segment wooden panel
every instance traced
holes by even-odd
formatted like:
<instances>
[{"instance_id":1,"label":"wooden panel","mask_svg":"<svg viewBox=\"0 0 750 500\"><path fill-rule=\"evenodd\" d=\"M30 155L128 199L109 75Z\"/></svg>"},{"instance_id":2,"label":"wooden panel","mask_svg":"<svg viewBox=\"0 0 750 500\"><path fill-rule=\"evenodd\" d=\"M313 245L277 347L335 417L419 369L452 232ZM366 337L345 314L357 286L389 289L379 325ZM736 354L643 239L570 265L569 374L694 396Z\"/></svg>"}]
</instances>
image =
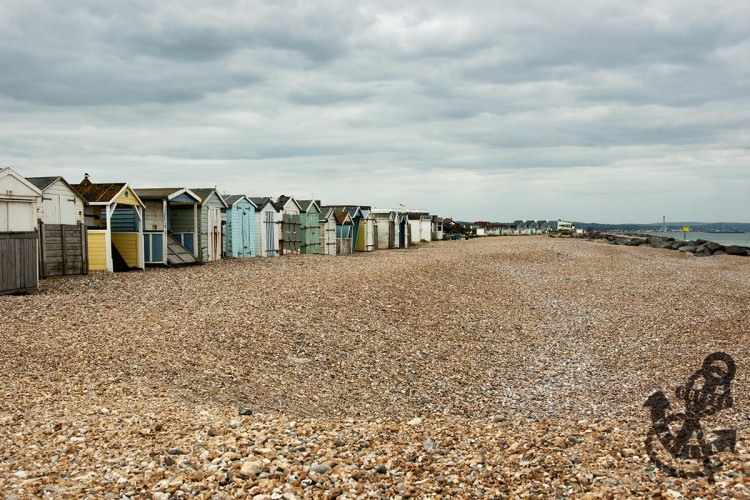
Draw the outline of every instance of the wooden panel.
<instances>
[{"instance_id":1,"label":"wooden panel","mask_svg":"<svg viewBox=\"0 0 750 500\"><path fill-rule=\"evenodd\" d=\"M88 261L89 269L94 270L108 270L106 254L106 237L105 232L100 232L88 231Z\"/></svg>"},{"instance_id":2,"label":"wooden panel","mask_svg":"<svg viewBox=\"0 0 750 500\"><path fill-rule=\"evenodd\" d=\"M38 285L38 276L37 263L38 259L37 248L37 232L22 232L10 233L0 233L0 294L15 293L30 293L36 290Z\"/></svg>"},{"instance_id":3,"label":"wooden panel","mask_svg":"<svg viewBox=\"0 0 750 500\"><path fill-rule=\"evenodd\" d=\"M39 230L40 238L40 263L39 268L41 277L47 277L84 274L87 272L87 261L86 242L87 234L83 226L78 224L59 225L42 223Z\"/></svg>"},{"instance_id":4,"label":"wooden panel","mask_svg":"<svg viewBox=\"0 0 750 500\"><path fill-rule=\"evenodd\" d=\"M117 233L113 232L111 235L112 243L126 262L129 267L139 267L139 254L140 248L139 241L139 235L136 233Z\"/></svg>"},{"instance_id":5,"label":"wooden panel","mask_svg":"<svg viewBox=\"0 0 750 500\"><path fill-rule=\"evenodd\" d=\"M135 194L131 188L127 187L119 197L115 200L118 205L136 205L140 206L140 205Z\"/></svg>"}]
</instances>

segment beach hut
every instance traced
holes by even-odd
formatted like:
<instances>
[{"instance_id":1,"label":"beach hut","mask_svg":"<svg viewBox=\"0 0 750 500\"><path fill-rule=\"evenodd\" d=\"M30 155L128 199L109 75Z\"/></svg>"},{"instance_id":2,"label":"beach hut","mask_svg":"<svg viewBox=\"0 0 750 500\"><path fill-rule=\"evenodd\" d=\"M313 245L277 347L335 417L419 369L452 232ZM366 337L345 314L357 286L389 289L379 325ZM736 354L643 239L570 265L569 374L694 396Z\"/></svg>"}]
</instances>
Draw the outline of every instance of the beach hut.
<instances>
[{"instance_id":1,"label":"beach hut","mask_svg":"<svg viewBox=\"0 0 750 500\"><path fill-rule=\"evenodd\" d=\"M270 197L249 197L250 201L255 205L256 209L255 226L256 224L256 255L263 257L274 257L279 255L279 231L281 223L281 215L276 205Z\"/></svg>"},{"instance_id":2,"label":"beach hut","mask_svg":"<svg viewBox=\"0 0 750 500\"><path fill-rule=\"evenodd\" d=\"M197 194L186 188L145 188L134 190L145 205L144 226L144 256L146 264L155 265L187 265L197 263L198 203L202 200Z\"/></svg>"},{"instance_id":3,"label":"beach hut","mask_svg":"<svg viewBox=\"0 0 750 500\"><path fill-rule=\"evenodd\" d=\"M319 219L319 251L321 255L336 255L337 241L337 223L334 209L329 207L322 210Z\"/></svg>"},{"instance_id":4,"label":"beach hut","mask_svg":"<svg viewBox=\"0 0 750 500\"><path fill-rule=\"evenodd\" d=\"M358 238L361 222L364 217L363 213L359 206L349 205L327 205L320 208L333 208L337 212L343 212L347 214L351 220L352 224L351 233L351 241L352 245L350 253L354 253L356 243Z\"/></svg>"},{"instance_id":5,"label":"beach hut","mask_svg":"<svg viewBox=\"0 0 750 500\"><path fill-rule=\"evenodd\" d=\"M141 269L145 268L143 242L143 203L128 183L93 183L87 173L83 181L72 186L86 201L84 212L84 218L87 228L89 269L94 270L123 271L131 269Z\"/></svg>"},{"instance_id":6,"label":"beach hut","mask_svg":"<svg viewBox=\"0 0 750 500\"><path fill-rule=\"evenodd\" d=\"M369 252L376 249L377 235L377 229L376 220L370 206L361 206L360 208L362 216L359 220L359 229L357 233L355 249L357 251Z\"/></svg>"},{"instance_id":7,"label":"beach hut","mask_svg":"<svg viewBox=\"0 0 750 500\"><path fill-rule=\"evenodd\" d=\"M201 202L198 205L198 247L197 258L203 262L208 262L220 260L222 256L223 240L222 220L227 208L226 204L215 188L191 188L190 190L201 198Z\"/></svg>"},{"instance_id":8,"label":"beach hut","mask_svg":"<svg viewBox=\"0 0 750 500\"><path fill-rule=\"evenodd\" d=\"M334 215L336 219L336 255L349 255L353 253L354 243L355 225L350 214L345 211L334 211Z\"/></svg>"},{"instance_id":9,"label":"beach hut","mask_svg":"<svg viewBox=\"0 0 750 500\"><path fill-rule=\"evenodd\" d=\"M320 253L320 227L319 223L321 211L319 203L314 200L297 200L300 207L300 217L301 243L300 252L308 254L316 254Z\"/></svg>"},{"instance_id":10,"label":"beach hut","mask_svg":"<svg viewBox=\"0 0 750 500\"><path fill-rule=\"evenodd\" d=\"M55 224L74 225L84 223L84 214L85 200L62 176L51 176L49 177L28 177L26 179L42 191L43 198L37 205L36 209L37 217L45 224Z\"/></svg>"},{"instance_id":11,"label":"beach hut","mask_svg":"<svg viewBox=\"0 0 750 500\"><path fill-rule=\"evenodd\" d=\"M2 168L0 172L0 294L19 293L32 293L38 289L38 246L36 209L42 198L42 191L11 168Z\"/></svg>"},{"instance_id":12,"label":"beach hut","mask_svg":"<svg viewBox=\"0 0 750 500\"><path fill-rule=\"evenodd\" d=\"M300 253L302 237L300 225L300 219L301 207L293 197L282 195L275 202L277 208L281 214L281 225L279 233L280 237L279 246L279 251L280 255L295 255Z\"/></svg>"},{"instance_id":13,"label":"beach hut","mask_svg":"<svg viewBox=\"0 0 750 500\"><path fill-rule=\"evenodd\" d=\"M431 241L439 241L443 239L443 218L439 217L435 215L431 215Z\"/></svg>"},{"instance_id":14,"label":"beach hut","mask_svg":"<svg viewBox=\"0 0 750 500\"><path fill-rule=\"evenodd\" d=\"M376 221L377 233L377 249L391 249L395 248L395 238L396 234L395 225L396 214L393 210L383 209L372 209L371 212Z\"/></svg>"},{"instance_id":15,"label":"beach hut","mask_svg":"<svg viewBox=\"0 0 750 500\"><path fill-rule=\"evenodd\" d=\"M36 208L38 223L39 245L39 273L41 278L60 276L86 274L88 269L87 232L84 222L85 200L62 176L50 176L48 177L28 177L27 180L41 190L43 196Z\"/></svg>"},{"instance_id":16,"label":"beach hut","mask_svg":"<svg viewBox=\"0 0 750 500\"><path fill-rule=\"evenodd\" d=\"M227 205L226 214L226 229L225 256L235 258L248 258L256 256L256 235L257 231L256 224L256 206L246 195L231 195L222 197Z\"/></svg>"}]
</instances>

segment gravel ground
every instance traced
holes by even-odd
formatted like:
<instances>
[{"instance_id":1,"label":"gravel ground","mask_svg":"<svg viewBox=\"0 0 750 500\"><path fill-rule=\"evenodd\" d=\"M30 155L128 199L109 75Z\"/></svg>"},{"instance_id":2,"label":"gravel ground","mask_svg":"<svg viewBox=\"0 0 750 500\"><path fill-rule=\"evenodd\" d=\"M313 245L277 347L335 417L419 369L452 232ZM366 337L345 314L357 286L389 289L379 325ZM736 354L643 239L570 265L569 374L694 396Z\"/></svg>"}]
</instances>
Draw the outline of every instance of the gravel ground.
<instances>
[{"instance_id":1,"label":"gravel ground","mask_svg":"<svg viewBox=\"0 0 750 500\"><path fill-rule=\"evenodd\" d=\"M222 262L195 267L44 280L36 296L0 297L0 434L0 495L7 497L238 497L475 496L579 496L750 497L748 366L750 355L750 259L728 256L701 258L661 249L613 246L594 241L540 237L504 237L426 244L413 248L342 257L302 256ZM732 390L735 406L704 422L709 427L738 428L738 447L720 455L723 465L712 485L705 479L670 478L650 465L643 443L651 421L643 403L658 388L670 396L717 349L731 353L738 367ZM253 415L239 416L240 407L252 408Z\"/></svg>"}]
</instances>

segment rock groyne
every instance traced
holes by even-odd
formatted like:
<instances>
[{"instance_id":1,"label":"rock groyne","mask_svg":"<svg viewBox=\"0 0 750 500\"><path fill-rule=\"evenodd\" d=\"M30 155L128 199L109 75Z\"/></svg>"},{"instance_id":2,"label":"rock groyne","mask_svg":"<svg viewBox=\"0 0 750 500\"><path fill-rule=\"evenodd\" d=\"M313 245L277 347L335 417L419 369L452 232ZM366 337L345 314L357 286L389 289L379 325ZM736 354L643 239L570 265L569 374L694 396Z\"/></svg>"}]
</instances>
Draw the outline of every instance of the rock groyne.
<instances>
[{"instance_id":1,"label":"rock groyne","mask_svg":"<svg viewBox=\"0 0 750 500\"><path fill-rule=\"evenodd\" d=\"M703 239L689 240L680 240L673 238L639 234L623 233L608 233L596 231L588 231L578 236L593 240L605 240L615 245L636 246L645 246L668 249L689 253L702 257L717 255L750 256L750 247L735 245L724 245Z\"/></svg>"}]
</instances>

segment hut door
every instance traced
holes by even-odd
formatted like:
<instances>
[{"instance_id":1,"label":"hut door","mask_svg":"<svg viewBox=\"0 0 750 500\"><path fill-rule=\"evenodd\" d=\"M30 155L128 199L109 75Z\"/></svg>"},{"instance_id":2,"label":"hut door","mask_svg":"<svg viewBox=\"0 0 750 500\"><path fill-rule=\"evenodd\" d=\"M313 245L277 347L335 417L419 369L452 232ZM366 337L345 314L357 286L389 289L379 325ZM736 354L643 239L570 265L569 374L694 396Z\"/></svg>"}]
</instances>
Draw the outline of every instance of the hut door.
<instances>
[{"instance_id":1,"label":"hut door","mask_svg":"<svg viewBox=\"0 0 750 500\"><path fill-rule=\"evenodd\" d=\"M274 246L275 239L274 228L275 221L274 220L273 213L269 212L265 212L265 241L266 245L265 252L265 256L270 257L275 255Z\"/></svg>"},{"instance_id":2,"label":"hut door","mask_svg":"<svg viewBox=\"0 0 750 500\"><path fill-rule=\"evenodd\" d=\"M242 210L242 237L241 241L242 247L240 251L240 255L245 258L249 257L251 256L250 241L250 218L247 210Z\"/></svg>"},{"instance_id":3,"label":"hut door","mask_svg":"<svg viewBox=\"0 0 750 500\"><path fill-rule=\"evenodd\" d=\"M208 215L208 257L209 261L217 260L220 258L221 240L221 213L219 208L215 208L209 207L207 217Z\"/></svg>"}]
</instances>

